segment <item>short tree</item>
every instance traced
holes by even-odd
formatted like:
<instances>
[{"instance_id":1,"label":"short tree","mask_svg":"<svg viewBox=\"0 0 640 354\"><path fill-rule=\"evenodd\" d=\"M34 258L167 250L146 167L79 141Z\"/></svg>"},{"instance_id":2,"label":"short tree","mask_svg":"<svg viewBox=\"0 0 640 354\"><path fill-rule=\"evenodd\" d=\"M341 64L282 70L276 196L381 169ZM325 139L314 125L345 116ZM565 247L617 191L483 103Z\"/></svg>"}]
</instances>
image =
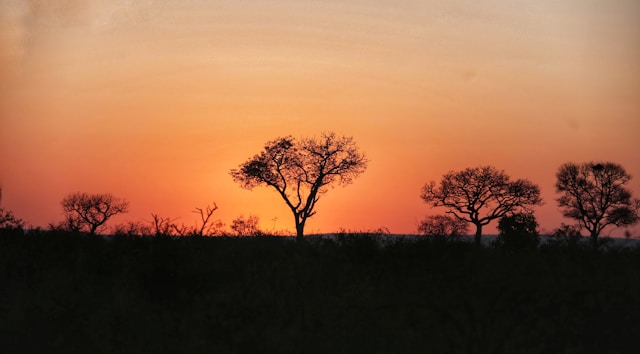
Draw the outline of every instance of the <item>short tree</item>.
<instances>
[{"instance_id":1,"label":"short tree","mask_svg":"<svg viewBox=\"0 0 640 354\"><path fill-rule=\"evenodd\" d=\"M148 223L151 230L152 235L159 237L172 236L175 228L175 224L173 220L168 217L163 217L158 214L151 213L152 220Z\"/></svg>"},{"instance_id":2,"label":"short tree","mask_svg":"<svg viewBox=\"0 0 640 354\"><path fill-rule=\"evenodd\" d=\"M11 210L7 210L0 207L0 230L22 230L25 224L23 220L16 217Z\"/></svg>"},{"instance_id":3,"label":"short tree","mask_svg":"<svg viewBox=\"0 0 640 354\"><path fill-rule=\"evenodd\" d=\"M464 220L461 220L449 215L429 215L421 221L418 227L418 232L426 236L434 236L451 237L463 235L468 232L468 222Z\"/></svg>"},{"instance_id":4,"label":"short tree","mask_svg":"<svg viewBox=\"0 0 640 354\"><path fill-rule=\"evenodd\" d=\"M339 137L334 133L323 133L320 138L298 139L289 136L280 138L267 142L263 151L240 165L238 169L231 170L232 178L243 187L250 190L259 185L268 186L276 190L294 215L297 239L303 239L306 221L316 213L315 207L322 194L327 192L329 186L336 183L342 185L346 185L350 183L367 168L367 160L364 154L360 153L355 143L351 137Z\"/></svg>"},{"instance_id":5,"label":"short tree","mask_svg":"<svg viewBox=\"0 0 640 354\"><path fill-rule=\"evenodd\" d=\"M208 205L204 208L195 208L194 213L199 214L200 218L200 225L197 223L191 227L184 224L185 223L178 224L177 219L172 219L168 217L163 217L158 214L151 213L152 220L149 223L149 229L150 233L158 237L175 236L193 236L197 237L208 236L213 236L218 234L224 225L220 220L214 220L211 218L218 207L216 203L214 202L212 207Z\"/></svg>"},{"instance_id":6,"label":"short tree","mask_svg":"<svg viewBox=\"0 0 640 354\"><path fill-rule=\"evenodd\" d=\"M529 212L531 207L542 204L539 187L526 179L519 179L515 181L511 181L509 176L503 171L491 166L481 166L483 167L468 168L462 171L452 171L444 175L438 185L434 180L428 183L422 188L421 199L435 207L444 207L449 209L445 212L452 215L457 219L469 222L476 226L475 241L477 245L481 245L482 227L494 220L509 214L523 210Z\"/></svg>"},{"instance_id":7,"label":"short tree","mask_svg":"<svg viewBox=\"0 0 640 354\"><path fill-rule=\"evenodd\" d=\"M495 242L496 246L514 250L515 249L525 249L536 248L540 241L539 233L537 229L538 225L536 218L532 213L524 212L526 213L515 213L508 215L506 215L499 219L498 226L499 234Z\"/></svg>"},{"instance_id":8,"label":"short tree","mask_svg":"<svg viewBox=\"0 0 640 354\"><path fill-rule=\"evenodd\" d=\"M236 236L254 236L259 235L262 233L258 227L259 219L256 215L251 215L245 219L243 215L233 220L230 227Z\"/></svg>"},{"instance_id":9,"label":"short tree","mask_svg":"<svg viewBox=\"0 0 640 354\"><path fill-rule=\"evenodd\" d=\"M194 236L207 236L216 234L218 230L222 227L222 222L218 220L211 220L212 215L218 208L217 204L214 202L211 208L208 204L205 209L199 208L195 208L194 212L200 215L201 220L201 224L198 228L197 224L192 230L191 235Z\"/></svg>"},{"instance_id":10,"label":"short tree","mask_svg":"<svg viewBox=\"0 0 640 354\"><path fill-rule=\"evenodd\" d=\"M565 163L557 171L556 191L560 196L557 201L562 210L564 216L578 221L590 234L592 246L598 247L598 237L604 228L610 225L617 227L635 224L640 220L640 200L632 198L631 191L624 186L632 179L621 165L610 162L599 163L593 162L579 164Z\"/></svg>"},{"instance_id":11,"label":"short tree","mask_svg":"<svg viewBox=\"0 0 640 354\"><path fill-rule=\"evenodd\" d=\"M98 230L106 223L108 219L115 215L128 212L128 201L116 197L110 194L90 194L77 192L68 195L61 202L65 216L66 223L77 226L78 229L88 231L90 235L95 235Z\"/></svg>"}]
</instances>

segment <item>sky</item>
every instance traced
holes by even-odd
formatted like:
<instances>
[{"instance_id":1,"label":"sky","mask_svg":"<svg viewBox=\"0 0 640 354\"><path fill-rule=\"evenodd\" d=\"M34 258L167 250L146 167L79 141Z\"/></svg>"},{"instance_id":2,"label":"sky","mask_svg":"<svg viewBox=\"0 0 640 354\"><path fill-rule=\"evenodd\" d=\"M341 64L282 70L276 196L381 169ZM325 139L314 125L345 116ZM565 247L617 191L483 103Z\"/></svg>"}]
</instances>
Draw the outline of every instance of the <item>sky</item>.
<instances>
[{"instance_id":1,"label":"sky","mask_svg":"<svg viewBox=\"0 0 640 354\"><path fill-rule=\"evenodd\" d=\"M331 189L316 206L317 214L307 222L306 233L387 228L394 233L413 233L423 216L444 211L431 208L419 198L422 186L450 171L489 164L506 171L513 179L526 178L540 186L545 204L535 210L542 231L550 231L564 222L555 200L555 172L564 162L609 161L620 163L634 178L629 186L637 198L640 194L640 2L635 0L487 0L369 0L347 1L240 0L218 1L190 0L0 0L0 167L1 205L36 227L62 220L61 198L72 192L111 193L130 201L130 213L113 218L113 222L149 221L152 212L192 225L199 217L191 211L216 203L219 208L214 215L228 225L239 216L257 215L264 230L295 230L292 215L276 192L265 187L248 191L235 184L228 172L261 151L266 142L281 136L313 137L327 131L352 137L370 161L367 170L349 186Z\"/></svg>"}]
</instances>

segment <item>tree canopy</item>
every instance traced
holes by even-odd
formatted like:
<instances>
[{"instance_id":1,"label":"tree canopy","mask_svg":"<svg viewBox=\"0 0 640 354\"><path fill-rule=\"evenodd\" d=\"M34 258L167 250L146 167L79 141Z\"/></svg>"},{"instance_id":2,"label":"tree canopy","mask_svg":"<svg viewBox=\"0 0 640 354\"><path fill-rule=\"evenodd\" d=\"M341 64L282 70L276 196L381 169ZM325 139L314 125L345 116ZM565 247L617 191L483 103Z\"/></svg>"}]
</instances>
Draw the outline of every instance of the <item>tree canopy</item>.
<instances>
[{"instance_id":1,"label":"tree canopy","mask_svg":"<svg viewBox=\"0 0 640 354\"><path fill-rule=\"evenodd\" d=\"M70 194L63 199L61 203L65 213L66 221L68 224L79 230L85 229L92 235L96 234L99 228L106 223L108 219L117 214L128 212L128 201L118 198L110 194L91 194L78 192Z\"/></svg>"}]
</instances>

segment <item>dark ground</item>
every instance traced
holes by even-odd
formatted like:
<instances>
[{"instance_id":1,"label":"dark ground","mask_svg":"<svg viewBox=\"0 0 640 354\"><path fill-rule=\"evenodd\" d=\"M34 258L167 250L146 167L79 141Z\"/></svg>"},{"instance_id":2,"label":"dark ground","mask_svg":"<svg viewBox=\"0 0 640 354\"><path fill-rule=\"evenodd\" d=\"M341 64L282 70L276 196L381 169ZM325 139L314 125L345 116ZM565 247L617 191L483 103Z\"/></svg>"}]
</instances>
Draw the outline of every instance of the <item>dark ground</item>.
<instances>
[{"instance_id":1,"label":"dark ground","mask_svg":"<svg viewBox=\"0 0 640 354\"><path fill-rule=\"evenodd\" d=\"M596 251L580 245L547 245L537 250L513 250L425 240L397 241L381 248L374 235L341 235L334 240L313 240L303 243L276 237L233 238L229 237L184 238L96 237L50 232L5 234L0 235L0 351L7 353L458 353L635 353L640 347L640 249Z\"/></svg>"}]
</instances>

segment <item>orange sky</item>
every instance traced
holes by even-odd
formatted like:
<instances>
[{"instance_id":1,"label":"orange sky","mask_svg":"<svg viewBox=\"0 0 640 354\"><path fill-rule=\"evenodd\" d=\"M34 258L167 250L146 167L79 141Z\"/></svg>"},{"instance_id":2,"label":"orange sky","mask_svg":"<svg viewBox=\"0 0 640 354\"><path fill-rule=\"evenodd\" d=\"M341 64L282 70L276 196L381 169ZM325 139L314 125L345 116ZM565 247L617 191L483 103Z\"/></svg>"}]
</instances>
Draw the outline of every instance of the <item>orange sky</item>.
<instances>
[{"instance_id":1,"label":"orange sky","mask_svg":"<svg viewBox=\"0 0 640 354\"><path fill-rule=\"evenodd\" d=\"M418 198L422 184L449 171L485 164L495 165L516 178L527 178L540 185L546 204L536 211L542 230L551 230L563 221L554 199L555 170L564 162L598 160L619 162L635 177L630 188L640 197L640 4L636 0L492 1L365 0L357 1L310 1L98 0L28 1L8 0L0 2L0 181L3 205L35 226L61 220L60 200L71 191L109 192L131 201L131 212L113 221L148 220L152 211L191 224L197 219L192 209L216 202L220 208L215 214L227 224L242 214L260 216L263 229L271 230L276 216L276 229L294 230L292 216L276 192L268 189L243 190L232 181L228 171L260 151L266 141L282 135L314 136L325 130L352 136L370 159L369 169L351 185L330 191L317 205L318 214L308 221L306 233L386 227L395 233L414 233L419 220L432 210Z\"/></svg>"}]
</instances>

